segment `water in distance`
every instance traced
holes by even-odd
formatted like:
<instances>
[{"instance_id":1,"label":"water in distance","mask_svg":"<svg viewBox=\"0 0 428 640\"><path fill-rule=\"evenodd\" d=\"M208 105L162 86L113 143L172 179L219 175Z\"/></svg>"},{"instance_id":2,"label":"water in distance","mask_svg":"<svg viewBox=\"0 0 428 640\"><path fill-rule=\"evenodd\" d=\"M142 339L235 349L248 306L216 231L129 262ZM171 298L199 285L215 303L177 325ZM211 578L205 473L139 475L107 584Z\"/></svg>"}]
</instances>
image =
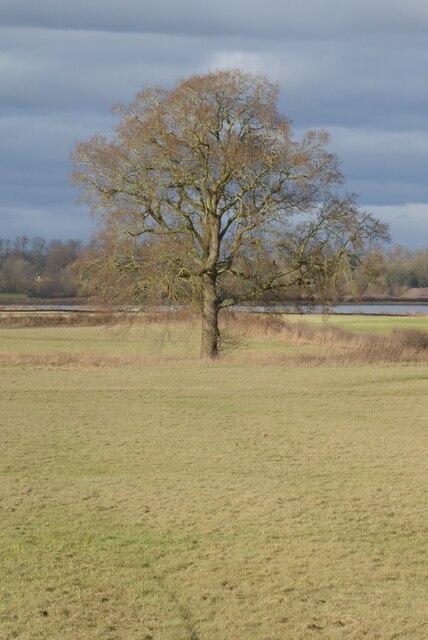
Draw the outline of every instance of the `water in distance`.
<instances>
[{"instance_id":1,"label":"water in distance","mask_svg":"<svg viewBox=\"0 0 428 640\"><path fill-rule=\"evenodd\" d=\"M428 315L428 304L397 304L393 303L387 304L377 304L343 304L333 305L328 308L317 307L307 308L303 307L300 309L292 305L271 307L267 306L237 305L231 308L237 310L262 312L291 313L315 313L348 314L385 315ZM61 312L94 312L96 309L83 305L74 305L58 304L48 305L45 304L41 305L26 305L0 306L0 311L5 312L9 311L24 312L44 312L48 311ZM173 310L175 307L160 307L159 310ZM139 311L135 308L129 309L135 312Z\"/></svg>"},{"instance_id":2,"label":"water in distance","mask_svg":"<svg viewBox=\"0 0 428 640\"><path fill-rule=\"evenodd\" d=\"M387 304L356 304L339 304L328 307L312 307L308 308L303 306L299 308L292 305L282 306L256 306L238 305L232 308L236 310L263 312L290 313L345 314L382 315L428 315L428 304L397 304L393 303Z\"/></svg>"}]
</instances>

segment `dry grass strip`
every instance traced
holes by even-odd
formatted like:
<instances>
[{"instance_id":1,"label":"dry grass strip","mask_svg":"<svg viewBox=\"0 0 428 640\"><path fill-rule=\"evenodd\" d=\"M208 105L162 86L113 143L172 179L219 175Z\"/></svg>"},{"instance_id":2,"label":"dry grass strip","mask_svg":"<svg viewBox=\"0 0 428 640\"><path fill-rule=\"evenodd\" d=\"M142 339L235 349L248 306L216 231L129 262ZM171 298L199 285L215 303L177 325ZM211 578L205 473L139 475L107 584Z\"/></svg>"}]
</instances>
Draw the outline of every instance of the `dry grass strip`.
<instances>
[{"instance_id":1,"label":"dry grass strip","mask_svg":"<svg viewBox=\"0 0 428 640\"><path fill-rule=\"evenodd\" d=\"M279 331L275 328L276 335L287 345L297 345L308 347L321 347L322 349L288 352L278 348L259 353L243 352L238 345L236 349L230 348L220 362L228 364L287 365L337 365L408 363L428 363L428 332L414 329L395 330L389 334L354 333L337 327L321 327L302 322L284 323ZM73 366L103 368L157 366L181 362L188 363L191 359L179 359L163 356L115 356L93 352L54 351L46 353L0 352L0 364L28 364L38 366ZM263 335L269 336L268 328L259 325L246 332L241 331L241 335L249 335L253 332L264 330Z\"/></svg>"}]
</instances>

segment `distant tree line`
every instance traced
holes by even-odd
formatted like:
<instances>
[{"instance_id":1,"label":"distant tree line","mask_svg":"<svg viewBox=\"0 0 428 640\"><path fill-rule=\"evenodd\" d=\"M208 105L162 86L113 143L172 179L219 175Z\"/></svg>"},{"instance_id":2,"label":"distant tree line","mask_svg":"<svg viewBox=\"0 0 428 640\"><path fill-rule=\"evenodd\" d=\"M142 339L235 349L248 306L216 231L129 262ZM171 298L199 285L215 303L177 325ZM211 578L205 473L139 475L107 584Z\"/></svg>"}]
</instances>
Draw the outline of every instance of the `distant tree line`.
<instances>
[{"instance_id":1,"label":"distant tree line","mask_svg":"<svg viewBox=\"0 0 428 640\"><path fill-rule=\"evenodd\" d=\"M384 285L387 291L394 295L399 293L408 288L424 288L428 287L428 249L414 251L398 246L396 246L387 253L384 260L385 264Z\"/></svg>"},{"instance_id":2,"label":"distant tree line","mask_svg":"<svg viewBox=\"0 0 428 640\"><path fill-rule=\"evenodd\" d=\"M42 237L19 236L12 240L0 238L0 294L26 294L31 297L48 298L64 298L90 294L90 287L82 285L82 273L78 266L88 254L96 253L96 245L86 244L77 239L49 241ZM415 250L399 246L388 248L378 247L368 253L363 263L341 275L335 287L336 296L344 298L365 296L369 297L384 296L397 297L403 295L411 288L428 288L428 248Z\"/></svg>"},{"instance_id":3,"label":"distant tree line","mask_svg":"<svg viewBox=\"0 0 428 640\"><path fill-rule=\"evenodd\" d=\"M363 263L342 277L338 290L342 297L350 296L355 297L365 296L374 298L378 296L400 297L404 295L411 289L416 288L420 289L428 287L428 248L418 249L411 249L396 245L388 248L377 248L367 254Z\"/></svg>"},{"instance_id":4,"label":"distant tree line","mask_svg":"<svg viewBox=\"0 0 428 640\"><path fill-rule=\"evenodd\" d=\"M13 294L24 293L30 296L47 298L62 297L72 297L76 295L78 279L75 265L81 253L83 246L79 240L54 240L48 241L42 237L35 237L31 239L22 235L12 240L0 238L0 292Z\"/></svg>"}]
</instances>

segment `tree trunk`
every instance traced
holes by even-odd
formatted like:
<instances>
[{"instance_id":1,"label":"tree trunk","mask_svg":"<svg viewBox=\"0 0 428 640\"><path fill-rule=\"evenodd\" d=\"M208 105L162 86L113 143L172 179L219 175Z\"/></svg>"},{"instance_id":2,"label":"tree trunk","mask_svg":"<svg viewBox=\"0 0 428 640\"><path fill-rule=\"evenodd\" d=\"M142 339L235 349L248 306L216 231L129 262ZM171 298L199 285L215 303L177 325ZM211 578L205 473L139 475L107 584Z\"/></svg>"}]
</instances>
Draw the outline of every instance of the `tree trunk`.
<instances>
[{"instance_id":1,"label":"tree trunk","mask_svg":"<svg viewBox=\"0 0 428 640\"><path fill-rule=\"evenodd\" d=\"M215 278L207 273L203 283L202 327L201 350L201 357L214 359L218 357L219 353L219 339L220 335L218 325L219 302L217 295Z\"/></svg>"}]
</instances>

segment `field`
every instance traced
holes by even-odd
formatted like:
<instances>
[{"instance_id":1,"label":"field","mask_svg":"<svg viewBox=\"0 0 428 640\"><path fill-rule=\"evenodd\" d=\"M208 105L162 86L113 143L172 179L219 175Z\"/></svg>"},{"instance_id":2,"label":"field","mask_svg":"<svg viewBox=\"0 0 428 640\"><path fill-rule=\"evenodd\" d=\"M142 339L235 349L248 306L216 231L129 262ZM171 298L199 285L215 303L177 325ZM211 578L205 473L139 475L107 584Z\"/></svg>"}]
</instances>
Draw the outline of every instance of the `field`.
<instances>
[{"instance_id":1,"label":"field","mask_svg":"<svg viewBox=\"0 0 428 640\"><path fill-rule=\"evenodd\" d=\"M427 640L427 466L428 362L315 362L333 350L346 350L346 343L288 341L274 326L229 333L229 350L219 363L197 361L197 325L183 322L129 327L0 327L1 522L0 530L0 638L6 640L325 640L336 639ZM335 318L334 324L386 336L395 328L427 329L427 318Z\"/></svg>"}]
</instances>

